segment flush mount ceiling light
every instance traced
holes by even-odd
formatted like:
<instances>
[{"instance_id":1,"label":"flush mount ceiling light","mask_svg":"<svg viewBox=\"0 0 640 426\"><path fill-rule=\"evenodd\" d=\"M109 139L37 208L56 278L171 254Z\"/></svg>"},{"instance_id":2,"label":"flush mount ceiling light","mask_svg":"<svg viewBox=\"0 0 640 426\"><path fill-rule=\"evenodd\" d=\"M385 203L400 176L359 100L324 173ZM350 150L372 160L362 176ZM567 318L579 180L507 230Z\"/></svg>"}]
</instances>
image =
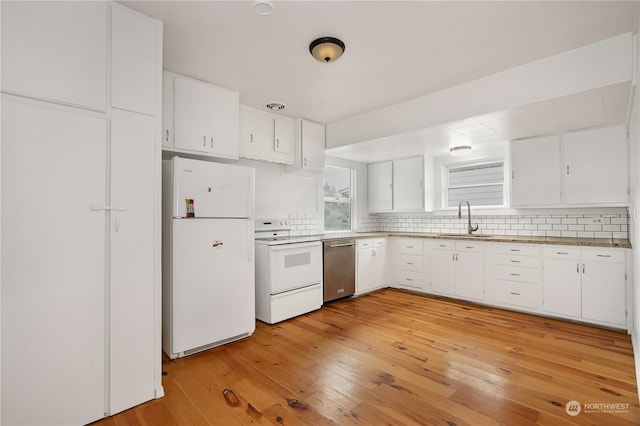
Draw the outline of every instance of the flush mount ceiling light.
<instances>
[{"instance_id":1,"label":"flush mount ceiling light","mask_svg":"<svg viewBox=\"0 0 640 426\"><path fill-rule=\"evenodd\" d=\"M457 146L450 148L450 154L453 155L462 155L471 151L472 147L469 145L459 145L461 146Z\"/></svg>"},{"instance_id":2,"label":"flush mount ceiling light","mask_svg":"<svg viewBox=\"0 0 640 426\"><path fill-rule=\"evenodd\" d=\"M345 44L339 39L332 37L322 37L315 40L310 44L309 49L312 56L319 61L327 63L332 62L341 57L345 49Z\"/></svg>"},{"instance_id":3,"label":"flush mount ceiling light","mask_svg":"<svg viewBox=\"0 0 640 426\"><path fill-rule=\"evenodd\" d=\"M285 108L285 106L283 103L277 102L271 102L267 104L266 103L266 107L273 110L281 110Z\"/></svg>"},{"instance_id":4,"label":"flush mount ceiling light","mask_svg":"<svg viewBox=\"0 0 640 426\"><path fill-rule=\"evenodd\" d=\"M256 13L261 16L268 16L272 14L274 8L273 3L271 0L257 0L253 1L253 6Z\"/></svg>"}]
</instances>

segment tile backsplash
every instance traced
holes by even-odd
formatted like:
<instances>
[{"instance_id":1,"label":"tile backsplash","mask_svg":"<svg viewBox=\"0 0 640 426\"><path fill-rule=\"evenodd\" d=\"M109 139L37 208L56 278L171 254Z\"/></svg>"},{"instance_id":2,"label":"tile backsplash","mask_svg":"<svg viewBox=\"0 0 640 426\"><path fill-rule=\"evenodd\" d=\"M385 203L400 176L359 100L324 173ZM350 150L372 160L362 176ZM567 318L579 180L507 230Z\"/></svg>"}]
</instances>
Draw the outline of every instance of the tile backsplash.
<instances>
[{"instance_id":1,"label":"tile backsplash","mask_svg":"<svg viewBox=\"0 0 640 426\"><path fill-rule=\"evenodd\" d=\"M318 214L314 213L289 213L289 220L291 228L291 236L305 236L319 234L320 232L320 226Z\"/></svg>"},{"instance_id":2,"label":"tile backsplash","mask_svg":"<svg viewBox=\"0 0 640 426\"><path fill-rule=\"evenodd\" d=\"M619 213L592 213L546 214L472 215L472 225L478 223L478 234L553 237L567 237L628 239L629 216L626 210ZM467 219L466 214L460 219L455 215L442 215L426 213L416 214L390 214L370 215L361 219L357 231L362 232L373 232L377 231L388 232L429 233L459 233L463 234L467 232Z\"/></svg>"}]
</instances>

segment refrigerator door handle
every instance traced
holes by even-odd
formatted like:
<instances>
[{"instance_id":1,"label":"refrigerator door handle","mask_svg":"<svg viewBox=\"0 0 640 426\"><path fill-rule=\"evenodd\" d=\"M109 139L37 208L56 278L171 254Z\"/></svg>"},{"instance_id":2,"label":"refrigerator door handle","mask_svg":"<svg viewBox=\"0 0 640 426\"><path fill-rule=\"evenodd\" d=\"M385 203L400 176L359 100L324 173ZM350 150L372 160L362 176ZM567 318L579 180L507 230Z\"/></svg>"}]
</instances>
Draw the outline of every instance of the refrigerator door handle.
<instances>
[{"instance_id":1,"label":"refrigerator door handle","mask_svg":"<svg viewBox=\"0 0 640 426\"><path fill-rule=\"evenodd\" d=\"M248 253L248 261L250 264L254 262L253 256L254 256L255 245L254 240L254 234L253 223L252 219L248 219L247 222L247 229L248 227L247 233L248 243L247 241Z\"/></svg>"}]
</instances>

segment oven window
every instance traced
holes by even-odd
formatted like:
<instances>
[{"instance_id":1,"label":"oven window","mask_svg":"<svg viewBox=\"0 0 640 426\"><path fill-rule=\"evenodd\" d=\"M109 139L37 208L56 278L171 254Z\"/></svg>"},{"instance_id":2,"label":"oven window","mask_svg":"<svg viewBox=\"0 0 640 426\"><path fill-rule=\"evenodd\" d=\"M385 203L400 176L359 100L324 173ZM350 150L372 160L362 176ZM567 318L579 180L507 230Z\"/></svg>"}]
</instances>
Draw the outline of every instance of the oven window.
<instances>
[{"instance_id":1,"label":"oven window","mask_svg":"<svg viewBox=\"0 0 640 426\"><path fill-rule=\"evenodd\" d=\"M285 264L285 268L289 268L301 266L305 265L309 265L311 262L311 256L310 252L304 252L306 253L301 253L289 255L285 256L284 260Z\"/></svg>"},{"instance_id":2,"label":"oven window","mask_svg":"<svg viewBox=\"0 0 640 426\"><path fill-rule=\"evenodd\" d=\"M325 231L350 231L352 220L352 191L353 173L351 169L342 167L332 166L325 166L324 183L324 221Z\"/></svg>"}]
</instances>

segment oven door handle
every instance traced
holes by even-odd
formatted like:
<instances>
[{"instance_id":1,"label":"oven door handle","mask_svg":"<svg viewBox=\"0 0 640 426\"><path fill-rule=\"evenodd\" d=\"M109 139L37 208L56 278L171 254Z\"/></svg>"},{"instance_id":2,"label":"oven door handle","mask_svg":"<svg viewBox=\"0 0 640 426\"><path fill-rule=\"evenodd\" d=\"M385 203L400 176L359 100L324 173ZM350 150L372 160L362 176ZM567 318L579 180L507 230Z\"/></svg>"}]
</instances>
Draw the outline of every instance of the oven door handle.
<instances>
[{"instance_id":1,"label":"oven door handle","mask_svg":"<svg viewBox=\"0 0 640 426\"><path fill-rule=\"evenodd\" d=\"M270 246L270 249L275 251L286 250L297 250L302 248L315 247L320 245L320 241L313 241L315 242L294 243L296 242L291 243L279 244Z\"/></svg>"}]
</instances>

